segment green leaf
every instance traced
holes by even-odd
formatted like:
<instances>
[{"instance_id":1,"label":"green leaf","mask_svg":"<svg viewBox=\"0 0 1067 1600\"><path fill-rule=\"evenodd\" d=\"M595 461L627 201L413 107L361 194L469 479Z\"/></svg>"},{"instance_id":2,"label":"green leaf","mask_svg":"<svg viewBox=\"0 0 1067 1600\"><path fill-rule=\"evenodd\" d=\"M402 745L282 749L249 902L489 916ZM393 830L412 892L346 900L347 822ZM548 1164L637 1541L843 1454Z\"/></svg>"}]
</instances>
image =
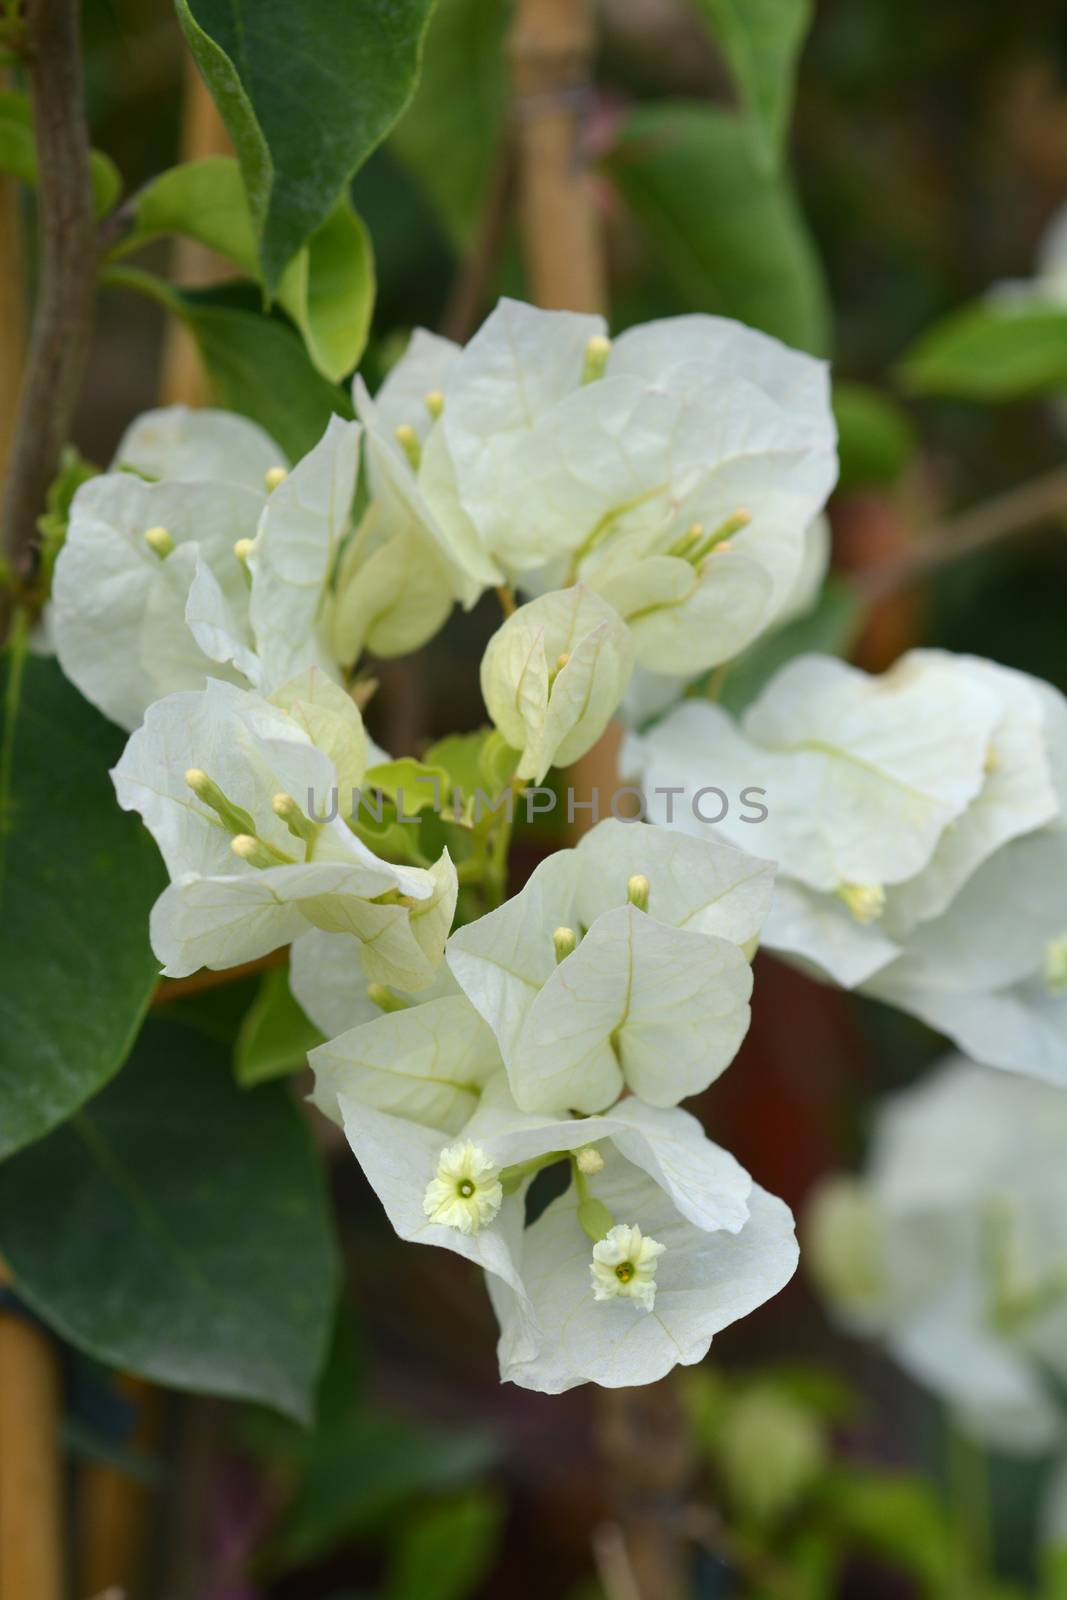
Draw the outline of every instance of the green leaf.
<instances>
[{"instance_id":1,"label":"green leaf","mask_svg":"<svg viewBox=\"0 0 1067 1600\"><path fill-rule=\"evenodd\" d=\"M854 1464L847 1470L836 1472L826 1486L826 1505L829 1516L853 1546L868 1549L889 1562L895 1569L916 1577L932 1597L946 1594L955 1559L953 1536L943 1507L930 1486L917 1477L877 1472Z\"/></svg>"},{"instance_id":2,"label":"green leaf","mask_svg":"<svg viewBox=\"0 0 1067 1600\"><path fill-rule=\"evenodd\" d=\"M263 974L257 997L246 1013L238 1033L234 1049L234 1071L238 1083L246 1088L283 1076L303 1066L309 1050L324 1042L324 1037L309 1020L291 993L287 967L278 967Z\"/></svg>"},{"instance_id":3,"label":"green leaf","mask_svg":"<svg viewBox=\"0 0 1067 1600\"><path fill-rule=\"evenodd\" d=\"M776 166L781 159L791 111L796 62L811 19L811 0L696 0L697 7L707 18L730 67L750 121L760 159L766 166Z\"/></svg>"},{"instance_id":4,"label":"green leaf","mask_svg":"<svg viewBox=\"0 0 1067 1600\"><path fill-rule=\"evenodd\" d=\"M1067 388L1067 311L1039 304L1011 309L992 302L977 302L967 305L927 330L904 356L896 369L902 386L915 395L934 395L983 402L1001 402L1031 398Z\"/></svg>"},{"instance_id":5,"label":"green leaf","mask_svg":"<svg viewBox=\"0 0 1067 1600\"><path fill-rule=\"evenodd\" d=\"M263 280L272 294L293 255L330 215L348 181L392 127L415 89L422 41L434 0L305 0L298 6L287 0L176 0L179 23L231 136L241 166L258 243Z\"/></svg>"},{"instance_id":6,"label":"green leaf","mask_svg":"<svg viewBox=\"0 0 1067 1600\"><path fill-rule=\"evenodd\" d=\"M429 747L425 752L425 761L428 766L444 769L448 775L449 791L459 788L466 797L472 795L475 789L486 780L480 760L487 740L493 730L487 727L473 732L449 735Z\"/></svg>"},{"instance_id":7,"label":"green leaf","mask_svg":"<svg viewBox=\"0 0 1067 1600\"><path fill-rule=\"evenodd\" d=\"M306 1420L330 1334L338 1273L322 1173L304 1120L283 1087L275 1084L244 1095L232 1081L225 1051L176 1024L153 1021L146 1027L124 1073L68 1125L0 1169L0 1246L24 1299L55 1331L94 1358L164 1384L218 1395L258 1399L299 1420Z\"/></svg>"},{"instance_id":8,"label":"green leaf","mask_svg":"<svg viewBox=\"0 0 1067 1600\"><path fill-rule=\"evenodd\" d=\"M247 296L256 292L247 284L212 290L180 290L154 275L133 267L113 266L106 269L101 279L107 286L129 288L157 301L190 328L207 368L216 403L257 420L294 461L305 454L319 441L333 412L350 418L353 412L347 395L314 369L301 340L287 320L252 309Z\"/></svg>"},{"instance_id":9,"label":"green leaf","mask_svg":"<svg viewBox=\"0 0 1067 1600\"><path fill-rule=\"evenodd\" d=\"M148 943L148 914L166 879L155 845L136 819L119 809L107 771L121 753L127 736L81 698L53 660L33 655L23 658L17 640L0 670L4 699L0 771L0 931L3 983L0 995L0 1159L52 1130L102 1087L124 1063L160 971Z\"/></svg>"},{"instance_id":10,"label":"green leaf","mask_svg":"<svg viewBox=\"0 0 1067 1600\"><path fill-rule=\"evenodd\" d=\"M439 0L426 38L420 82L415 97L391 136L390 149L420 183L453 242L460 248L469 245L479 222L498 151L507 107L506 36L511 8L506 0Z\"/></svg>"},{"instance_id":11,"label":"green leaf","mask_svg":"<svg viewBox=\"0 0 1067 1600\"><path fill-rule=\"evenodd\" d=\"M729 315L773 334L795 346L820 353L828 344L828 310L821 268L789 183L757 162L743 119L706 105L681 101L640 107L627 116L606 163L608 173L645 229L648 241L688 309Z\"/></svg>"},{"instance_id":12,"label":"green leaf","mask_svg":"<svg viewBox=\"0 0 1067 1600\"><path fill-rule=\"evenodd\" d=\"M281 277L276 298L300 329L315 367L327 378L336 382L353 370L362 355L369 329L375 289L373 255L364 224L344 196L299 251ZM254 229L238 164L232 157L214 156L172 168L151 181L133 200L132 227L111 253L116 260L165 235L181 234L224 256L253 278L259 273Z\"/></svg>"},{"instance_id":13,"label":"green leaf","mask_svg":"<svg viewBox=\"0 0 1067 1600\"><path fill-rule=\"evenodd\" d=\"M484 1431L463 1433L417 1427L400 1420L357 1408L336 1414L315 1436L313 1451L299 1489L273 1536L265 1561L274 1572L304 1566L384 1517L414 1495L438 1492L468 1482L482 1474L497 1452L495 1442Z\"/></svg>"},{"instance_id":14,"label":"green leaf","mask_svg":"<svg viewBox=\"0 0 1067 1600\"><path fill-rule=\"evenodd\" d=\"M31 187L37 187L37 161L30 103L26 96L11 90L0 90L0 171L11 173ZM100 151L92 150L90 154L90 178L97 217L103 216L113 208L122 190L122 178L113 161Z\"/></svg>"},{"instance_id":15,"label":"green leaf","mask_svg":"<svg viewBox=\"0 0 1067 1600\"><path fill-rule=\"evenodd\" d=\"M368 768L364 776L364 787L379 790L395 803L402 794L404 817L411 817L428 808L441 809L449 792L450 780L448 771L442 766L433 766L410 757L400 758Z\"/></svg>"},{"instance_id":16,"label":"green leaf","mask_svg":"<svg viewBox=\"0 0 1067 1600\"><path fill-rule=\"evenodd\" d=\"M422 1510L404 1521L394 1545L384 1587L384 1600L464 1600L480 1588L491 1566L498 1543L503 1506L495 1495L482 1491Z\"/></svg>"},{"instance_id":17,"label":"green leaf","mask_svg":"<svg viewBox=\"0 0 1067 1600\"><path fill-rule=\"evenodd\" d=\"M859 383L836 381L833 386L833 407L839 438L840 471L838 489L849 490L871 486L884 487L896 482L914 457L917 444L916 431L911 419L898 403L875 389Z\"/></svg>"},{"instance_id":18,"label":"green leaf","mask_svg":"<svg viewBox=\"0 0 1067 1600\"><path fill-rule=\"evenodd\" d=\"M184 317L197 342L219 403L260 423L294 461L307 454L323 435L331 414L351 415L351 408L345 393L322 377L310 363L299 337L284 323L249 310L211 301L207 296L186 291Z\"/></svg>"}]
</instances>

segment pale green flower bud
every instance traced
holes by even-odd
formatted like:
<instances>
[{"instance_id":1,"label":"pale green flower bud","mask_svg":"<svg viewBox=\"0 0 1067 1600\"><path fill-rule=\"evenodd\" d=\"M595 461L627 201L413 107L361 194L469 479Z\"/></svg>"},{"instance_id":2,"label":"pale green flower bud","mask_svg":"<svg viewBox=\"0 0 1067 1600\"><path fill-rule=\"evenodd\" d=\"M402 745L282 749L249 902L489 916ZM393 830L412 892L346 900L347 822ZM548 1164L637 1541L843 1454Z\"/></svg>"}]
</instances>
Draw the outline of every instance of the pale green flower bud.
<instances>
[{"instance_id":1,"label":"pale green flower bud","mask_svg":"<svg viewBox=\"0 0 1067 1600\"><path fill-rule=\"evenodd\" d=\"M732 1500L744 1516L766 1525L788 1514L820 1475L828 1459L824 1434L812 1417L785 1394L766 1384L742 1393L727 1409L715 1441L715 1453Z\"/></svg>"},{"instance_id":2,"label":"pale green flower bud","mask_svg":"<svg viewBox=\"0 0 1067 1600\"><path fill-rule=\"evenodd\" d=\"M579 586L545 594L514 611L489 641L481 667L482 697L499 732L520 755L516 776L539 784L551 765L565 765L579 758L596 742L617 708L632 671L633 653L629 632L613 608L596 595Z\"/></svg>"},{"instance_id":3,"label":"pale green flower bud","mask_svg":"<svg viewBox=\"0 0 1067 1600\"><path fill-rule=\"evenodd\" d=\"M410 465L414 471L418 471L421 461L421 445L416 430L409 424L404 423L397 426L394 431L394 436L407 458Z\"/></svg>"},{"instance_id":4,"label":"pale green flower bud","mask_svg":"<svg viewBox=\"0 0 1067 1600\"><path fill-rule=\"evenodd\" d=\"M560 963L573 953L577 946L577 937L575 931L568 927L561 927L556 929L553 935L553 941L556 963Z\"/></svg>"},{"instance_id":5,"label":"pale green flower bud","mask_svg":"<svg viewBox=\"0 0 1067 1600\"><path fill-rule=\"evenodd\" d=\"M877 920L881 917L885 909L886 899L884 888L877 884L842 884L836 892L856 921L862 924L868 924Z\"/></svg>"},{"instance_id":6,"label":"pale green flower bud","mask_svg":"<svg viewBox=\"0 0 1067 1600\"><path fill-rule=\"evenodd\" d=\"M844 1315L862 1321L876 1312L885 1285L881 1266L881 1232L875 1202L863 1182L846 1176L829 1179L818 1189L808 1209L806 1221L806 1263L815 1282L830 1303Z\"/></svg>"},{"instance_id":7,"label":"pale green flower bud","mask_svg":"<svg viewBox=\"0 0 1067 1600\"><path fill-rule=\"evenodd\" d=\"M611 349L611 340L603 335L594 335L586 342L581 381L583 385L594 381L603 376Z\"/></svg>"},{"instance_id":8,"label":"pale green flower bud","mask_svg":"<svg viewBox=\"0 0 1067 1600\"><path fill-rule=\"evenodd\" d=\"M160 559L164 559L171 554L175 547L174 541L166 528L157 525L147 529L143 535L144 542Z\"/></svg>"},{"instance_id":9,"label":"pale green flower bud","mask_svg":"<svg viewBox=\"0 0 1067 1600\"><path fill-rule=\"evenodd\" d=\"M650 886L649 879L643 874L634 874L629 879L627 885L627 901L641 911L647 912L649 906Z\"/></svg>"},{"instance_id":10,"label":"pale green flower bud","mask_svg":"<svg viewBox=\"0 0 1067 1600\"><path fill-rule=\"evenodd\" d=\"M284 482L288 476L287 469L280 466L273 466L264 473L264 485L269 495Z\"/></svg>"},{"instance_id":11,"label":"pale green flower bud","mask_svg":"<svg viewBox=\"0 0 1067 1600\"><path fill-rule=\"evenodd\" d=\"M305 815L291 795L284 793L278 793L271 799L272 810L285 824L291 835L307 844L309 856L319 832L319 826L313 822Z\"/></svg>"},{"instance_id":12,"label":"pale green flower bud","mask_svg":"<svg viewBox=\"0 0 1067 1600\"><path fill-rule=\"evenodd\" d=\"M188 768L184 775L186 784L201 801L215 811L221 823L234 835L255 835L255 823L248 811L234 804L214 781L201 768Z\"/></svg>"},{"instance_id":13,"label":"pale green flower bud","mask_svg":"<svg viewBox=\"0 0 1067 1600\"><path fill-rule=\"evenodd\" d=\"M429 390L424 396L424 403L426 410L432 419L436 421L443 414L445 402L443 393L439 390Z\"/></svg>"},{"instance_id":14,"label":"pale green flower bud","mask_svg":"<svg viewBox=\"0 0 1067 1600\"><path fill-rule=\"evenodd\" d=\"M265 869L284 864L292 864L294 858L266 843L254 835L248 834L238 834L231 842L231 850L238 858L259 869Z\"/></svg>"},{"instance_id":15,"label":"pale green flower bud","mask_svg":"<svg viewBox=\"0 0 1067 1600\"><path fill-rule=\"evenodd\" d=\"M1067 991L1067 933L1049 942L1045 950L1044 967L1045 984L1050 994L1056 995Z\"/></svg>"}]
</instances>

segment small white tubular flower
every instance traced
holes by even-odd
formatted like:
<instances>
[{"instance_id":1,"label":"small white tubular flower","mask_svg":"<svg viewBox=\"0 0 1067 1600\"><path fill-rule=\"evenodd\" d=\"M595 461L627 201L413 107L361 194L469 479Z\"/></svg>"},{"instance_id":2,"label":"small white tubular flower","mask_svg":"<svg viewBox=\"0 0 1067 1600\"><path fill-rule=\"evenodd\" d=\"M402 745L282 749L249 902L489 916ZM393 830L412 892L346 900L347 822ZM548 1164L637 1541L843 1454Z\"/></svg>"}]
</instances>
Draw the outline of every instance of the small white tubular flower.
<instances>
[{"instance_id":1,"label":"small white tubular flower","mask_svg":"<svg viewBox=\"0 0 1067 1600\"><path fill-rule=\"evenodd\" d=\"M656 790L684 783L685 793L673 799L673 825L706 834L692 799L707 784L733 797L752 784L765 791L768 818L754 829L735 804L715 828L716 835L757 847L779 863L775 901L763 942L828 976L918 1016L981 1061L1067 1085L1067 994L1049 982L1049 952L1063 935L1067 884L1067 701L1042 681L980 659L927 650L912 652L879 678L829 658L803 656L781 671L737 723L718 707L687 701L647 735L631 738L622 760L651 797L654 820L668 821Z\"/></svg>"},{"instance_id":2,"label":"small white tubular flower","mask_svg":"<svg viewBox=\"0 0 1067 1600\"><path fill-rule=\"evenodd\" d=\"M346 825L351 798L340 793L340 773L353 780L367 754L360 715L342 690L313 667L279 691L279 703L211 679L203 690L169 696L150 707L142 727L132 735L112 775L121 806L139 812L158 843L172 880L153 910L150 927L153 946L169 976L184 976L202 966L223 968L257 958L315 928L358 943L365 979L415 990L429 986L440 963L455 903L457 876L446 852L430 870L399 866L380 860ZM273 806L276 796L293 797L302 814L297 830Z\"/></svg>"},{"instance_id":3,"label":"small white tubular flower","mask_svg":"<svg viewBox=\"0 0 1067 1600\"><path fill-rule=\"evenodd\" d=\"M862 1179L834 1180L816 1195L805 1231L818 1284L849 1328L879 1337L902 1366L949 1404L972 1435L998 1447L1023 1453L1042 1451L1063 1435L1056 1393L1067 1379L1067 1094L1048 1085L984 1068L953 1056L915 1087L888 1099L877 1115L866 1172Z\"/></svg>"},{"instance_id":4,"label":"small white tubular flower","mask_svg":"<svg viewBox=\"0 0 1067 1600\"><path fill-rule=\"evenodd\" d=\"M730 1063L747 1029L752 978L743 947L756 939L770 903L774 867L719 843L610 820L596 826L575 850L557 852L537 868L525 888L502 907L453 934L446 953L454 977L497 1035L516 1100L523 1109L549 1114L569 1109L590 1113L613 1103L626 1085L651 1104L667 1106L707 1085ZM636 876L649 880L647 912L628 902L628 886ZM580 928L588 930L574 946L559 934Z\"/></svg>"},{"instance_id":5,"label":"small white tubular flower","mask_svg":"<svg viewBox=\"0 0 1067 1600\"><path fill-rule=\"evenodd\" d=\"M691 1209L692 1182L709 1194L714 1149L691 1117L677 1109L661 1111L627 1100L598 1122L611 1125L626 1116L632 1130L598 1144L606 1159L602 1172L588 1182L588 1190L616 1221L591 1251L580 1222L581 1194L574 1187L551 1203L523 1235L518 1263L529 1301L525 1305L509 1285L493 1279L488 1286L502 1331L498 1351L503 1377L527 1388L554 1394L588 1381L613 1388L657 1381L678 1364L689 1365L704 1358L715 1333L775 1295L792 1276L799 1258L789 1209L749 1181L743 1205L731 1204L732 1221L724 1227L721 1208ZM672 1150L685 1157L668 1185ZM708 1178L697 1178L697 1169L707 1166Z\"/></svg>"},{"instance_id":6,"label":"small white tubular flower","mask_svg":"<svg viewBox=\"0 0 1067 1600\"><path fill-rule=\"evenodd\" d=\"M343 1126L349 1144L400 1238L446 1248L483 1266L501 1329L499 1352L503 1377L550 1393L586 1381L620 1384L653 1381L679 1362L699 1361L715 1332L778 1291L794 1271L798 1254L788 1209L764 1194L728 1153L708 1140L697 1120L679 1109L659 1110L629 1097L603 1117L543 1116L520 1112L510 1094L493 1036L461 996L451 996L385 1015L312 1052L316 1102ZM597 1304L589 1274L591 1240L583 1227L593 1205L618 1237L615 1218L624 1217L632 1250L615 1264L635 1261L634 1288L627 1294L621 1275L612 1301ZM570 1159L583 1176L524 1232L525 1196L537 1170ZM653 1257L657 1256L655 1317L646 1317ZM595 1151L600 1165L581 1160Z\"/></svg>"},{"instance_id":7,"label":"small white tubular flower","mask_svg":"<svg viewBox=\"0 0 1067 1600\"><path fill-rule=\"evenodd\" d=\"M603 1239L594 1244L590 1269L594 1300L604 1301L623 1296L633 1298L645 1311L652 1311L655 1301L657 1264L667 1247L653 1239L644 1236L637 1225L615 1224Z\"/></svg>"},{"instance_id":8,"label":"small white tubular flower","mask_svg":"<svg viewBox=\"0 0 1067 1600\"><path fill-rule=\"evenodd\" d=\"M473 1234L494 1220L500 1209L503 1197L499 1168L470 1139L442 1150L438 1159L435 1174L426 1187L423 1203L424 1214L434 1223L454 1229L465 1235Z\"/></svg>"},{"instance_id":9,"label":"small white tubular flower","mask_svg":"<svg viewBox=\"0 0 1067 1600\"><path fill-rule=\"evenodd\" d=\"M550 592L515 610L489 641L481 665L481 691L491 718L509 744L521 752L516 776L539 784L551 765L565 765L581 757L598 739L617 708L632 670L633 652L629 631L608 603L579 586Z\"/></svg>"}]
</instances>

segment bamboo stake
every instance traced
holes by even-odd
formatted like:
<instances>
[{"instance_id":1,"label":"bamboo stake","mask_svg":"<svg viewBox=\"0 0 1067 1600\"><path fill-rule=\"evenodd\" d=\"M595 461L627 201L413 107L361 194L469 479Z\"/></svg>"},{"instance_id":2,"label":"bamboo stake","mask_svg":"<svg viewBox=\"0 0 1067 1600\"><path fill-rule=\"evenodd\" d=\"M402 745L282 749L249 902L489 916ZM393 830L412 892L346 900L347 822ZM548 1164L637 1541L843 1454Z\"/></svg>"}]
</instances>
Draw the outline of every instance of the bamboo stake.
<instances>
[{"instance_id":1,"label":"bamboo stake","mask_svg":"<svg viewBox=\"0 0 1067 1600\"><path fill-rule=\"evenodd\" d=\"M545 308L603 312L606 304L606 278L601 236L588 172L581 158L582 118L588 99L594 36L593 10L589 0L520 0L510 43L515 101L521 235L532 299ZM681 1600L686 1588L684 1548L666 1508L679 1503L689 1475L689 1457L675 1395L662 1384L650 1390L604 1390L598 1396L598 1432L609 1493L614 1498L622 1549L605 1545L603 1528L597 1538L601 1566L613 1550L616 1594L640 1600ZM612 728L567 776L583 799L597 789L604 800L617 785L618 728ZM589 812L574 830L578 834L592 822Z\"/></svg>"},{"instance_id":2,"label":"bamboo stake","mask_svg":"<svg viewBox=\"0 0 1067 1600\"><path fill-rule=\"evenodd\" d=\"M522 243L534 301L545 308L602 311L606 301L603 251L588 171L581 160L581 135L594 39L593 9L588 0L519 0L510 46L517 127Z\"/></svg>"},{"instance_id":3,"label":"bamboo stake","mask_svg":"<svg viewBox=\"0 0 1067 1600\"><path fill-rule=\"evenodd\" d=\"M215 105L198 72L192 57L188 55L185 67L184 98L180 155L183 162L215 155L232 153L232 145ZM177 319L169 318L164 339L160 386L162 404L204 405L210 401L209 384L192 335ZM175 281L186 286L202 286L222 281L234 275L232 265L196 241L180 238L173 245L172 274Z\"/></svg>"},{"instance_id":4,"label":"bamboo stake","mask_svg":"<svg viewBox=\"0 0 1067 1600\"><path fill-rule=\"evenodd\" d=\"M154 1491L117 1466L96 1463L83 1469L79 1477L78 1530L79 1592L93 1596L102 1593L137 1594L143 1574ZM129 1443L134 1448L148 1453L158 1446L162 1425L162 1394L158 1388L138 1378L122 1374L115 1381L137 1416Z\"/></svg>"},{"instance_id":5,"label":"bamboo stake","mask_svg":"<svg viewBox=\"0 0 1067 1600\"><path fill-rule=\"evenodd\" d=\"M63 1591L62 1494L60 1458L57 1444L60 1407L60 1382L55 1348L47 1334L16 1309L0 1308L0 1595L16 1600L61 1600ZM0 1263L0 1286L10 1282L6 1269Z\"/></svg>"}]
</instances>

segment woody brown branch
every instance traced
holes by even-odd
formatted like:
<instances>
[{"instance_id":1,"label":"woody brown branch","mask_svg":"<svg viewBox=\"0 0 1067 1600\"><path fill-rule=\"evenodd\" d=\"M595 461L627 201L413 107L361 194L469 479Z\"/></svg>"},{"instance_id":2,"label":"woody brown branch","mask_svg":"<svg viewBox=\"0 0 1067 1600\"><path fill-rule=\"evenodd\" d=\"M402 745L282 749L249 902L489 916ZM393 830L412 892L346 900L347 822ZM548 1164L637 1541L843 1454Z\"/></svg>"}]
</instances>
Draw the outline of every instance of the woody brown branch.
<instances>
[{"instance_id":1,"label":"woody brown branch","mask_svg":"<svg viewBox=\"0 0 1067 1600\"><path fill-rule=\"evenodd\" d=\"M87 362L93 321L96 262L96 243L81 55L79 0L27 0L27 60L31 85L38 171L39 287L28 359L0 515L4 551L24 594L31 589L37 557L37 523L70 429Z\"/></svg>"}]
</instances>

